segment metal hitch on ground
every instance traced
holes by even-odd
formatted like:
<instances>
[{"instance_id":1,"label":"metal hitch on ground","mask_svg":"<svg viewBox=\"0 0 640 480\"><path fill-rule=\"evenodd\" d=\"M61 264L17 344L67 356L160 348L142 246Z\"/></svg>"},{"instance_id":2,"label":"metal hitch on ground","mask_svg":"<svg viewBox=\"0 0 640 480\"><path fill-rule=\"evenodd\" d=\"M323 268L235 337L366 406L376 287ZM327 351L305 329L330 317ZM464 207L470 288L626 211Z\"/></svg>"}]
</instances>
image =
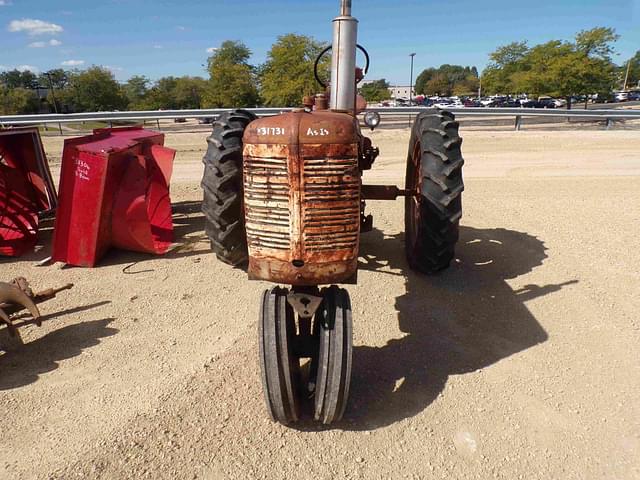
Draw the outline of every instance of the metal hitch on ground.
<instances>
[{"instance_id":1,"label":"metal hitch on ground","mask_svg":"<svg viewBox=\"0 0 640 480\"><path fill-rule=\"evenodd\" d=\"M357 44L357 21L351 14L351 1L342 0L340 15L334 19L333 45L322 53L332 52L331 83L322 80L318 67L320 59L315 62L315 75L323 90L316 95L302 98L303 107L277 116L258 118L248 111L234 110L219 117L208 140L202 184L204 191L203 211L206 217L206 231L217 258L234 266L248 262L248 278L281 284L263 292L259 320L260 363L265 400L271 419L288 425L308 416L327 425L339 421L347 409L351 374L353 330L349 294L335 284L356 284L360 237L372 228L372 216L366 213L366 200L388 200L405 197L406 254L410 267L429 274L447 267L453 256L461 213L462 174L461 140L452 114L436 110L426 110L415 119L407 161L406 185L403 189L393 185L362 185L362 173L372 167L379 152L361 132L357 115L367 104L357 93L357 85L368 69L369 57L365 49ZM373 129L380 123L379 115L365 115L365 125ZM355 65L358 48L366 54L364 71Z\"/></svg>"},{"instance_id":2,"label":"metal hitch on ground","mask_svg":"<svg viewBox=\"0 0 640 480\"><path fill-rule=\"evenodd\" d=\"M0 324L5 324L4 334L4 338L0 337L0 349L9 350L22 345L22 340L19 333L16 322L11 316L26 309L31 315L31 319L37 326L41 326L41 313L36 305L53 298L62 291L72 288L74 284L68 284L58 288L52 288L36 293L35 294L31 288L28 281L23 277L17 277L9 283L0 282Z\"/></svg>"}]
</instances>

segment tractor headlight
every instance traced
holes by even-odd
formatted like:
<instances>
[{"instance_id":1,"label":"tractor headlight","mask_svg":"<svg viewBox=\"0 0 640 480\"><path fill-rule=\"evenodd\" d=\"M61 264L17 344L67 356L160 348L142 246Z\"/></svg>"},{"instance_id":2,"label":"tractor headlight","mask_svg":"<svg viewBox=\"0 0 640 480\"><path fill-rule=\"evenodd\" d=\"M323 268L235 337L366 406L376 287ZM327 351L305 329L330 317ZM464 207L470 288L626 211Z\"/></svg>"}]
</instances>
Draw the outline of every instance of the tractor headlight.
<instances>
[{"instance_id":1,"label":"tractor headlight","mask_svg":"<svg viewBox=\"0 0 640 480\"><path fill-rule=\"evenodd\" d=\"M371 130L375 129L380 123L381 119L380 115L376 112L370 111L371 112L366 112L364 116L364 121L365 125L371 128Z\"/></svg>"}]
</instances>

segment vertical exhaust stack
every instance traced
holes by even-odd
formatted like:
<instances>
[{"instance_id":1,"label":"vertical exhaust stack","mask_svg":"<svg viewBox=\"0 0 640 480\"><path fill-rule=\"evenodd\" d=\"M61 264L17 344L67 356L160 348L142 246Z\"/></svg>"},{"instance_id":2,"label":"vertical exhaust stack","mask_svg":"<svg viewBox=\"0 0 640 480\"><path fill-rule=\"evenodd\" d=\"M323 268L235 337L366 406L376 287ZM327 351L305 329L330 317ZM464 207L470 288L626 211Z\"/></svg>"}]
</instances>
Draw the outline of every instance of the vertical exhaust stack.
<instances>
[{"instance_id":1,"label":"vertical exhaust stack","mask_svg":"<svg viewBox=\"0 0 640 480\"><path fill-rule=\"evenodd\" d=\"M331 69L331 93L330 108L334 110L345 110L352 111L355 107L356 86L355 77L356 61L357 27L358 23L357 19L351 16L351 0L341 0L341 15L333 20L332 64Z\"/></svg>"}]
</instances>

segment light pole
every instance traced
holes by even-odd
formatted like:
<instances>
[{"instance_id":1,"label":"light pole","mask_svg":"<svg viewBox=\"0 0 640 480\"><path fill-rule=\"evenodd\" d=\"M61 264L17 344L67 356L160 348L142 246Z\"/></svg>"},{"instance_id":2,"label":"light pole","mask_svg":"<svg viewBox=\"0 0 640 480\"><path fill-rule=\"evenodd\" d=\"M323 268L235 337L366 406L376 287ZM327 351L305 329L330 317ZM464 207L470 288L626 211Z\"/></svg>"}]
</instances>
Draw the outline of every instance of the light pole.
<instances>
[{"instance_id":1,"label":"light pole","mask_svg":"<svg viewBox=\"0 0 640 480\"><path fill-rule=\"evenodd\" d=\"M627 66L622 90L625 91L626 91L626 87L628 80L630 69L631 59L629 59Z\"/></svg>"},{"instance_id":2,"label":"light pole","mask_svg":"<svg viewBox=\"0 0 640 480\"><path fill-rule=\"evenodd\" d=\"M410 89L409 94L409 106L413 105L412 104L413 84L413 72L414 58L416 54L417 53L412 53L409 55L411 58L410 81L410 86L409 84Z\"/></svg>"},{"instance_id":3,"label":"light pole","mask_svg":"<svg viewBox=\"0 0 640 480\"><path fill-rule=\"evenodd\" d=\"M44 73L48 79L49 84L51 92L54 108L55 113L58 114L57 102L56 102L54 85L53 84L51 77L51 73L52 72L48 71Z\"/></svg>"}]
</instances>

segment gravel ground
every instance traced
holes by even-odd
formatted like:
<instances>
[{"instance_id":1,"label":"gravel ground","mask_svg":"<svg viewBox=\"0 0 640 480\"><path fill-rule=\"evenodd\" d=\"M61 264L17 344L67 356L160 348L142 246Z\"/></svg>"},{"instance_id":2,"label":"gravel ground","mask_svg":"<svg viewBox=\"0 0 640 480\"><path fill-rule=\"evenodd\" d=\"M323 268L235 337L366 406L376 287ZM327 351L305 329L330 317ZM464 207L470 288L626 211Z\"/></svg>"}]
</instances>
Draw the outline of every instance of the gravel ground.
<instances>
[{"instance_id":1,"label":"gravel ground","mask_svg":"<svg viewBox=\"0 0 640 480\"><path fill-rule=\"evenodd\" d=\"M428 278L408 271L403 252L403 202L371 202L375 230L363 236L359 284L349 287L354 308L355 348L351 399L343 423L324 429L307 420L290 429L270 422L264 409L257 362L257 319L259 294L268 284L247 281L245 272L222 265L209 253L198 206L204 133L169 134L166 143L178 150L172 193L178 248L162 258L112 250L97 269L34 267L34 262L49 255L50 225L44 226L37 252L16 260L0 259L0 280L26 275L37 289L73 282L76 288L41 306L47 316L42 327L27 325L21 329L26 343L18 352L0 353L0 406L8 417L0 439L0 479L137 478L289 478L640 479L640 366L638 362L640 295L640 134L636 131L463 131L466 166L465 210L456 262L443 274ZM408 130L383 130L371 135L383 153L368 181L402 183ZM61 151L61 138L48 137L44 144L56 171Z\"/></svg>"}]
</instances>

